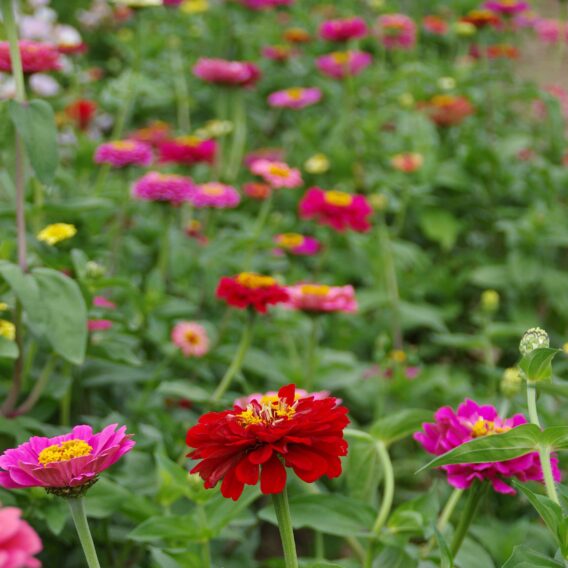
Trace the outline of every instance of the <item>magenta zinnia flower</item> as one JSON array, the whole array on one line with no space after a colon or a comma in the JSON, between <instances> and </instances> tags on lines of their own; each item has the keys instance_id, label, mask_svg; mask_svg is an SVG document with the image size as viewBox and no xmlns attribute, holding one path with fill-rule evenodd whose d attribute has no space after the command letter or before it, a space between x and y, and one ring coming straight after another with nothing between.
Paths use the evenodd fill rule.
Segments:
<instances>
[{"instance_id":1,"label":"magenta zinnia flower","mask_svg":"<svg viewBox=\"0 0 568 568\"><path fill-rule=\"evenodd\" d=\"M196 190L196 186L191 179L183 176L172 174L164 174L157 172L150 172L135 182L132 188L132 196L137 199L151 201L157 201L168 202L178 204L188 200Z\"/></svg>"},{"instance_id":2,"label":"magenta zinnia flower","mask_svg":"<svg viewBox=\"0 0 568 568\"><path fill-rule=\"evenodd\" d=\"M313 237L309 237L296 233L284 233L276 236L274 239L278 247L274 252L277 254L281 254L285 251L293 255L308 256L312 256L318 253L321 249L321 245L319 241Z\"/></svg>"},{"instance_id":3,"label":"magenta zinnia flower","mask_svg":"<svg viewBox=\"0 0 568 568\"><path fill-rule=\"evenodd\" d=\"M41 551L43 547L40 538L31 526L21 518L22 512L20 509L12 507L0 507L0 568L40 568L42 563L33 556Z\"/></svg>"},{"instance_id":4,"label":"magenta zinnia flower","mask_svg":"<svg viewBox=\"0 0 568 568\"><path fill-rule=\"evenodd\" d=\"M312 312L332 312L353 313L357 311L358 307L353 286L330 286L305 283L285 288L291 298L286 307L301 311Z\"/></svg>"},{"instance_id":5,"label":"magenta zinnia flower","mask_svg":"<svg viewBox=\"0 0 568 568\"><path fill-rule=\"evenodd\" d=\"M21 40L19 44L23 70L25 74L41 73L60 70L61 66L60 53L56 45L31 41ZM0 71L9 73L12 71L11 60L8 42L0 42Z\"/></svg>"},{"instance_id":6,"label":"magenta zinnia flower","mask_svg":"<svg viewBox=\"0 0 568 568\"><path fill-rule=\"evenodd\" d=\"M336 52L319 57L316 62L318 68L323 74L336 79L342 79L351 76L357 75L371 64L372 59L371 55L365 52L357 51L347 51L345 52Z\"/></svg>"},{"instance_id":7,"label":"magenta zinnia flower","mask_svg":"<svg viewBox=\"0 0 568 568\"><path fill-rule=\"evenodd\" d=\"M97 148L94 159L97 164L107 164L116 168L120 168L131 165L148 166L153 162L153 154L151 146L144 143L133 140L122 140L106 143L101 145Z\"/></svg>"},{"instance_id":8,"label":"magenta zinnia flower","mask_svg":"<svg viewBox=\"0 0 568 568\"><path fill-rule=\"evenodd\" d=\"M199 78L207 82L227 86L236 86L249 87L254 85L260 78L261 74L259 69L255 64L248 62L234 61L230 61L222 59L200 58L193 68L193 73Z\"/></svg>"},{"instance_id":9,"label":"magenta zinnia flower","mask_svg":"<svg viewBox=\"0 0 568 568\"><path fill-rule=\"evenodd\" d=\"M162 163L175 163L185 165L191 165L202 162L210 164L214 162L217 150L217 142L212 139L204 139L194 136L183 136L169 140L165 140L159 143L159 161Z\"/></svg>"},{"instance_id":10,"label":"magenta zinnia flower","mask_svg":"<svg viewBox=\"0 0 568 568\"><path fill-rule=\"evenodd\" d=\"M416 26L413 20L404 14L387 14L378 18L377 23L380 39L384 47L388 49L397 49L408 50L413 48L416 42Z\"/></svg>"},{"instance_id":11,"label":"magenta zinnia flower","mask_svg":"<svg viewBox=\"0 0 568 568\"><path fill-rule=\"evenodd\" d=\"M529 3L525 1L509 0L490 0L485 2L483 6L487 9L500 14L509 16L514 15L529 9Z\"/></svg>"},{"instance_id":12,"label":"magenta zinnia flower","mask_svg":"<svg viewBox=\"0 0 568 568\"><path fill-rule=\"evenodd\" d=\"M210 182L197 186L195 191L188 200L197 208L203 208L207 207L216 208L235 208L240 202L240 194L234 187L217 182Z\"/></svg>"},{"instance_id":13,"label":"magenta zinnia flower","mask_svg":"<svg viewBox=\"0 0 568 568\"><path fill-rule=\"evenodd\" d=\"M87 425L75 426L71 433L51 438L34 436L27 442L14 449L8 449L0 457L0 486L9 489L17 489L29 487L43 487L59 494L71 494L70 488L92 485L97 479L98 475L118 461L121 457L132 449L135 444L130 435L125 434L126 427L113 424L104 428L102 432L94 434L91 427Z\"/></svg>"},{"instance_id":14,"label":"magenta zinnia flower","mask_svg":"<svg viewBox=\"0 0 568 568\"><path fill-rule=\"evenodd\" d=\"M319 31L320 37L328 41L341 42L362 38L366 36L368 32L368 28L364 20L358 17L354 17L350 18L330 20L325 21L320 27Z\"/></svg>"},{"instance_id":15,"label":"magenta zinnia flower","mask_svg":"<svg viewBox=\"0 0 568 568\"><path fill-rule=\"evenodd\" d=\"M320 101L322 97L322 91L318 88L309 88L293 87L288 89L274 92L268 98L269 105L273 107L297 109L301 109L314 104Z\"/></svg>"},{"instance_id":16,"label":"magenta zinnia flower","mask_svg":"<svg viewBox=\"0 0 568 568\"><path fill-rule=\"evenodd\" d=\"M252 173L262 177L273 189L286 188L292 189L301 186L303 182L301 174L298 169L292 168L283 162L267 160L255 160L250 168Z\"/></svg>"},{"instance_id":17,"label":"magenta zinnia flower","mask_svg":"<svg viewBox=\"0 0 568 568\"><path fill-rule=\"evenodd\" d=\"M284 7L291 6L295 0L237 0L240 4L252 10L257 10L255 11L271 9L279 7Z\"/></svg>"},{"instance_id":18,"label":"magenta zinnia flower","mask_svg":"<svg viewBox=\"0 0 568 568\"><path fill-rule=\"evenodd\" d=\"M507 419L499 416L495 407L488 405L481 406L471 400L467 400L458 407L457 413L449 406L440 408L435 415L435 423L423 423L423 432L414 433L414 439L421 443L426 451L435 455L441 455L467 442L479 437L502 433L528 422L521 413ZM515 490L503 480L514 476L521 481L542 481L543 477L538 454L536 452L510 460L492 463L446 465L439 468L446 471L450 485L460 489L468 489L475 480L489 480L496 492L514 494ZM557 456L552 456L553 473L556 481L560 480Z\"/></svg>"}]
</instances>

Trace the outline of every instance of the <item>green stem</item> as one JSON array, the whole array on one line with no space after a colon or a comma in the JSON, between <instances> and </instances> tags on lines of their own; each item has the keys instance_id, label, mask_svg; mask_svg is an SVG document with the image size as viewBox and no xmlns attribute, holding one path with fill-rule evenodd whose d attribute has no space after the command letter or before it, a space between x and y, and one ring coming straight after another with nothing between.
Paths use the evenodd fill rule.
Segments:
<instances>
[{"instance_id":1,"label":"green stem","mask_svg":"<svg viewBox=\"0 0 568 568\"><path fill-rule=\"evenodd\" d=\"M527 400L529 417L531 423L536 425L540 428L541 426L538 415L536 403L536 387L535 383L528 381L527 384Z\"/></svg>"},{"instance_id":2,"label":"green stem","mask_svg":"<svg viewBox=\"0 0 568 568\"><path fill-rule=\"evenodd\" d=\"M209 538L201 542L201 548L202 568L211 568L212 564L211 557L211 551ZM202 505L198 505L198 512L200 521L203 526L207 526L207 516L204 508Z\"/></svg>"},{"instance_id":3,"label":"green stem","mask_svg":"<svg viewBox=\"0 0 568 568\"><path fill-rule=\"evenodd\" d=\"M163 210L162 209L163 215L162 230L160 248L158 258L158 267L160 274L162 283L165 287L168 280L170 260L170 232L171 216L170 205L166 203L162 204Z\"/></svg>"},{"instance_id":4,"label":"green stem","mask_svg":"<svg viewBox=\"0 0 568 568\"><path fill-rule=\"evenodd\" d=\"M306 355L306 361L304 387L309 393L313 387L314 377L316 369L317 355L317 351L320 325L319 324L320 319L316 316L311 316L311 329L308 341Z\"/></svg>"},{"instance_id":5,"label":"green stem","mask_svg":"<svg viewBox=\"0 0 568 568\"><path fill-rule=\"evenodd\" d=\"M273 195L274 191L271 191L268 197L264 201L260 209L254 226L252 231L249 249L247 255L244 266L250 268L252 265L257 244L260 238L261 234L270 214L274 197Z\"/></svg>"},{"instance_id":6,"label":"green stem","mask_svg":"<svg viewBox=\"0 0 568 568\"><path fill-rule=\"evenodd\" d=\"M84 500L81 496L77 498L71 498L67 499L71 513L87 562L88 568L101 568L98 560L96 551L88 523L85 510Z\"/></svg>"},{"instance_id":7,"label":"green stem","mask_svg":"<svg viewBox=\"0 0 568 568\"><path fill-rule=\"evenodd\" d=\"M18 41L18 30L15 18L14 6L12 0L2 0L2 13L4 21L4 25L9 44L12 72L13 77L16 85L16 101L22 103L26 101L26 94L23 70Z\"/></svg>"},{"instance_id":8,"label":"green stem","mask_svg":"<svg viewBox=\"0 0 568 568\"><path fill-rule=\"evenodd\" d=\"M453 491L447 501L441 513L436 526L440 533L443 532L449 522L457 504L463 494L464 490L455 488ZM422 558L426 558L433 548L436 542L436 538L432 537L425 547L421 554Z\"/></svg>"},{"instance_id":9,"label":"green stem","mask_svg":"<svg viewBox=\"0 0 568 568\"><path fill-rule=\"evenodd\" d=\"M325 545L324 536L320 531L315 531L314 536L314 555L317 560L321 561L325 560Z\"/></svg>"},{"instance_id":10,"label":"green stem","mask_svg":"<svg viewBox=\"0 0 568 568\"><path fill-rule=\"evenodd\" d=\"M254 312L249 311L247 323L246 322L241 341L234 358L217 388L212 396L212 402L218 402L229 387L234 377L238 372L240 370L246 354L251 344L252 340L254 321Z\"/></svg>"},{"instance_id":11,"label":"green stem","mask_svg":"<svg viewBox=\"0 0 568 568\"><path fill-rule=\"evenodd\" d=\"M459 551L470 526L478 510L489 485L487 482L483 483L477 482L474 486L469 489L468 499L455 532L451 547L452 556L455 558Z\"/></svg>"},{"instance_id":12,"label":"green stem","mask_svg":"<svg viewBox=\"0 0 568 568\"><path fill-rule=\"evenodd\" d=\"M171 42L172 52L172 68L174 76L174 83L176 96L177 108L178 127L182 133L189 133L191 129L191 123L189 97L189 91L187 82L183 57L180 48L180 40L176 38Z\"/></svg>"},{"instance_id":13,"label":"green stem","mask_svg":"<svg viewBox=\"0 0 568 568\"><path fill-rule=\"evenodd\" d=\"M298 568L298 563L291 518L286 487L282 493L273 494L273 503L276 514L284 553L285 568Z\"/></svg>"},{"instance_id":14,"label":"green stem","mask_svg":"<svg viewBox=\"0 0 568 568\"><path fill-rule=\"evenodd\" d=\"M243 158L246 141L247 133L246 115L245 106L244 93L240 91L236 93L236 99L234 103L234 131L232 144L226 177L229 182L233 182L236 178Z\"/></svg>"},{"instance_id":15,"label":"green stem","mask_svg":"<svg viewBox=\"0 0 568 568\"><path fill-rule=\"evenodd\" d=\"M39 400L55 367L57 356L53 353L48 359L36 383L26 400L12 413L16 416L26 414L33 409Z\"/></svg>"},{"instance_id":16,"label":"green stem","mask_svg":"<svg viewBox=\"0 0 568 568\"><path fill-rule=\"evenodd\" d=\"M391 459L386 446L382 441L375 441L375 447L383 470L384 480L384 488L381 506L374 524L372 528L372 532L375 537L378 537L389 516L393 504L395 484L394 471ZM371 541L368 547L365 563L365 568L371 568L374 554L374 541Z\"/></svg>"}]
</instances>

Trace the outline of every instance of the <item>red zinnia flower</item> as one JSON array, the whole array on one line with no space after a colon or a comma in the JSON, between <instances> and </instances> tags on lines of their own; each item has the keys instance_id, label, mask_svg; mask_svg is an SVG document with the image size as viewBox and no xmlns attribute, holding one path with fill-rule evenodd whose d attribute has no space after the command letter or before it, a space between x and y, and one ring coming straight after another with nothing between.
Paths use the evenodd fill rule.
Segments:
<instances>
[{"instance_id":1,"label":"red zinnia flower","mask_svg":"<svg viewBox=\"0 0 568 568\"><path fill-rule=\"evenodd\" d=\"M66 107L65 110L66 115L76 123L77 128L83 131L88 130L97 111L97 105L94 101L86 99L79 99Z\"/></svg>"},{"instance_id":2,"label":"red zinnia flower","mask_svg":"<svg viewBox=\"0 0 568 568\"><path fill-rule=\"evenodd\" d=\"M424 109L433 122L440 126L450 126L459 124L467 117L474 113L475 109L467 98L461 96L445 95L437 95L428 101L419 104L419 108Z\"/></svg>"},{"instance_id":3,"label":"red zinnia flower","mask_svg":"<svg viewBox=\"0 0 568 568\"><path fill-rule=\"evenodd\" d=\"M293 469L297 476L305 482L313 483L325 475L330 478L338 477L342 470L340 457L347 455L348 445L343 436L343 431L349 422L346 408L337 404L337 400L331 396L317 401L312 397L296 399L295 385L291 384L281 388L276 396L263 396L260 401L253 400L244 408L236 404L233 410L206 413L187 433L186 444L194 449L187 457L201 460L190 472L199 474L204 481L206 488L212 488L222 479L221 491L224 497L237 501L246 485L256 485L260 479L261 492L265 494L275 494L284 491L287 477L285 466Z\"/></svg>"},{"instance_id":4,"label":"red zinnia flower","mask_svg":"<svg viewBox=\"0 0 568 568\"><path fill-rule=\"evenodd\" d=\"M243 272L234 277L222 277L219 283L216 294L218 298L224 299L229 305L240 309L244 309L250 307L260 313L266 313L268 306L289 301L289 295L285 288L279 285L275 279L269 276L263 276L255 273Z\"/></svg>"},{"instance_id":5,"label":"red zinnia flower","mask_svg":"<svg viewBox=\"0 0 568 568\"><path fill-rule=\"evenodd\" d=\"M61 67L60 53L55 45L24 40L21 40L19 44L22 65L24 73L29 74L40 72L58 71ZM5 72L12 72L11 59L8 42L0 42L0 71Z\"/></svg>"}]
</instances>

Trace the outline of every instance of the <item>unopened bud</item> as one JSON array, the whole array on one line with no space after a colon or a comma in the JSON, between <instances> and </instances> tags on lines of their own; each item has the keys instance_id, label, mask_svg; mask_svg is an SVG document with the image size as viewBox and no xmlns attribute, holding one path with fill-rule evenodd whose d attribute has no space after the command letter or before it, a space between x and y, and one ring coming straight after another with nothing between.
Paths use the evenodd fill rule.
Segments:
<instances>
[{"instance_id":1,"label":"unopened bud","mask_svg":"<svg viewBox=\"0 0 568 568\"><path fill-rule=\"evenodd\" d=\"M521 340L519 347L520 353L524 356L539 348L548 348L550 344L549 336L546 331L540 328L532 328L526 331Z\"/></svg>"},{"instance_id":2,"label":"unopened bud","mask_svg":"<svg viewBox=\"0 0 568 568\"><path fill-rule=\"evenodd\" d=\"M522 377L520 372L518 368L509 368L504 371L501 382L501 391L505 396L510 398L516 395L521 390L522 382Z\"/></svg>"}]
</instances>

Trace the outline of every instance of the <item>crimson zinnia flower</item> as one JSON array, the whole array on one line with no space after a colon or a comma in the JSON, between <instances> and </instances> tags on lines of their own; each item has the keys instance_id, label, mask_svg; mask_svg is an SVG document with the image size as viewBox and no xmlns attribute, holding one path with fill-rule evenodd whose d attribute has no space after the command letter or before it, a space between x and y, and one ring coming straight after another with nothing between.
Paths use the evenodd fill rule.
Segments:
<instances>
[{"instance_id":1,"label":"crimson zinnia flower","mask_svg":"<svg viewBox=\"0 0 568 568\"><path fill-rule=\"evenodd\" d=\"M22 40L19 44L23 72L29 74L41 72L58 71L61 67L60 53L55 45L44 43ZM0 42L0 71L5 72L11 72L12 70L9 42Z\"/></svg>"},{"instance_id":2,"label":"crimson zinnia flower","mask_svg":"<svg viewBox=\"0 0 568 568\"><path fill-rule=\"evenodd\" d=\"M253 400L243 408L236 404L232 410L206 413L187 433L186 444L195 450L188 454L189 458L201 460L190 472L200 474L207 488L215 487L222 479L221 492L224 497L239 500L245 485L257 485L259 478L262 494L278 494L284 490L287 478L286 467L292 468L298 477L309 484L325 475L330 478L338 477L342 472L341 456L347 455L348 445L343 436L343 431L349 422L346 407L337 404L337 399L331 397L315 400L313 396L306 398L297 398L295 385L291 384L281 388L276 396L266 395L259 400Z\"/></svg>"}]
</instances>

